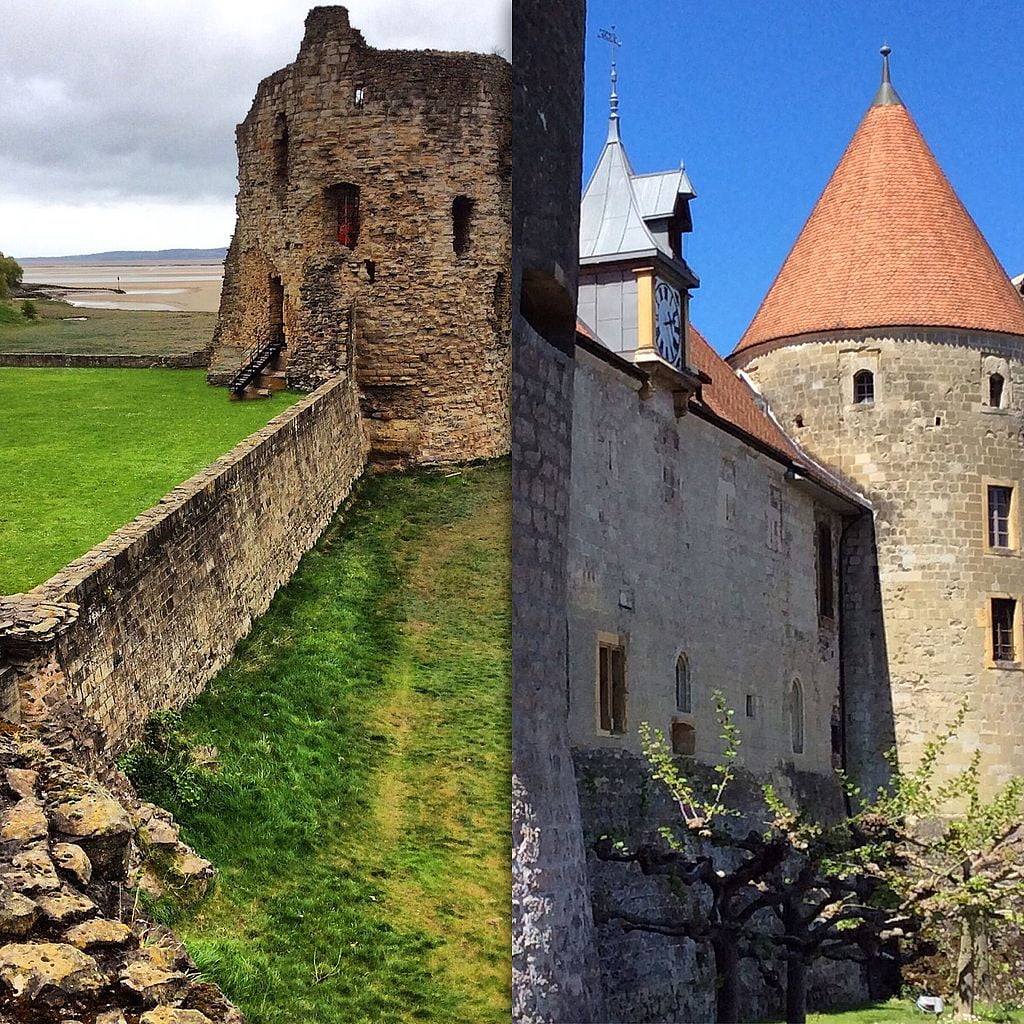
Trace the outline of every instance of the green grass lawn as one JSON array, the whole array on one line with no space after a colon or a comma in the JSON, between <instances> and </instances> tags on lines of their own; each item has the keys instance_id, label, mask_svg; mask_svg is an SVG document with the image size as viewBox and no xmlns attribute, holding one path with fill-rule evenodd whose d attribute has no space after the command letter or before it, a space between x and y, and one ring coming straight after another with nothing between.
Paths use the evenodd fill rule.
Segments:
<instances>
[{"instance_id":1,"label":"green grass lawn","mask_svg":"<svg viewBox=\"0 0 1024 1024\"><path fill-rule=\"evenodd\" d=\"M28 322L21 317L19 299L10 304L0 303L0 352L49 352L67 354L186 354L205 348L211 340L217 314L210 312L158 312L74 307L64 302L36 299L35 304L40 318ZM87 320L65 320L61 318L85 316Z\"/></svg>"},{"instance_id":2,"label":"green grass lawn","mask_svg":"<svg viewBox=\"0 0 1024 1024\"><path fill-rule=\"evenodd\" d=\"M207 387L202 370L89 369L36 369L0 368L0 403L4 427L0 455L0 593L20 592L34 587L160 499L167 492L218 457L301 396L284 392L264 401L230 402L226 389Z\"/></svg>"},{"instance_id":3,"label":"green grass lawn","mask_svg":"<svg viewBox=\"0 0 1024 1024\"><path fill-rule=\"evenodd\" d=\"M947 1022L952 1020L952 1007L948 1006L940 1018L924 1013L910 1000L893 999L887 1002L874 1004L870 1006L824 1014L808 1014L808 1024L927 1024L934 1021ZM981 1008L977 1019L986 1022L1007 1022L1007 1024L1019 1024L1024 1021L1024 1011L1014 1011L1008 1014L989 1012Z\"/></svg>"},{"instance_id":4,"label":"green grass lawn","mask_svg":"<svg viewBox=\"0 0 1024 1024\"><path fill-rule=\"evenodd\" d=\"M352 507L329 529L226 668L182 719L188 743L216 746L219 766L184 806L172 786L150 782L144 795L167 804L184 827L184 837L222 870L213 894L190 915L173 921L198 963L242 1008L251 1024L399 1024L507 1024L510 1013L510 745L509 467L503 460L448 475L419 473L367 479Z\"/></svg>"}]
</instances>

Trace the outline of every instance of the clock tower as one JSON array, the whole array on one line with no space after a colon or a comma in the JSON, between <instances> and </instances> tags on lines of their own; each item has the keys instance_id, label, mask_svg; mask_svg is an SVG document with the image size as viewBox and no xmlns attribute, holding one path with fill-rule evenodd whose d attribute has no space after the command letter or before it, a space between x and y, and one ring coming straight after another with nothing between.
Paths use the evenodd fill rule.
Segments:
<instances>
[{"instance_id":1,"label":"clock tower","mask_svg":"<svg viewBox=\"0 0 1024 1024\"><path fill-rule=\"evenodd\" d=\"M690 368L687 333L690 290L699 286L699 280L683 259L683 235L692 229L689 202L696 194L683 167L669 172L636 175L621 140L615 67L613 63L610 118L606 144L581 199L579 317L607 347L650 370L675 390L697 386L697 373Z\"/></svg>"}]
</instances>

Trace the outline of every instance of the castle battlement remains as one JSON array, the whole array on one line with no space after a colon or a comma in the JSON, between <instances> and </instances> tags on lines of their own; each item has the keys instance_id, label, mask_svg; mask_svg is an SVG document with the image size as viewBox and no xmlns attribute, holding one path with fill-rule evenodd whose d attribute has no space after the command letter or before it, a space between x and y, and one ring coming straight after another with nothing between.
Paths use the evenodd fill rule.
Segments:
<instances>
[{"instance_id":1,"label":"castle battlement remains","mask_svg":"<svg viewBox=\"0 0 1024 1024\"><path fill-rule=\"evenodd\" d=\"M446 461L502 455L510 445L508 409L511 228L510 67L502 57L469 53L378 50L368 46L342 6L311 9L296 61L263 80L237 135L239 178L236 231L228 254L210 377L213 383L228 383L248 354L274 348L252 384L312 389L339 373L351 373L358 383L370 457L383 463Z\"/></svg>"}]
</instances>

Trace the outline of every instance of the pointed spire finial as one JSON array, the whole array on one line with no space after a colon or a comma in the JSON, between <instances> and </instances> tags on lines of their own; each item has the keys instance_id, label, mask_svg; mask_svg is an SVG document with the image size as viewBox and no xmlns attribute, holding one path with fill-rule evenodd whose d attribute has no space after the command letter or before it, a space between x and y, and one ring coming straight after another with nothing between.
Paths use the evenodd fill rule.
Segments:
<instances>
[{"instance_id":1,"label":"pointed spire finial","mask_svg":"<svg viewBox=\"0 0 1024 1024\"><path fill-rule=\"evenodd\" d=\"M879 50L882 57L882 74L880 86L872 102L872 106L887 105L903 105L901 100L891 84L889 59L892 50L886 42Z\"/></svg>"},{"instance_id":2,"label":"pointed spire finial","mask_svg":"<svg viewBox=\"0 0 1024 1024\"><path fill-rule=\"evenodd\" d=\"M600 39L609 43L611 51L611 65L610 78L611 84L610 103L609 141L613 138L618 138L618 122L619 121L617 83L616 48L621 46L621 42L615 34L615 26L609 30L600 29L598 35Z\"/></svg>"}]
</instances>

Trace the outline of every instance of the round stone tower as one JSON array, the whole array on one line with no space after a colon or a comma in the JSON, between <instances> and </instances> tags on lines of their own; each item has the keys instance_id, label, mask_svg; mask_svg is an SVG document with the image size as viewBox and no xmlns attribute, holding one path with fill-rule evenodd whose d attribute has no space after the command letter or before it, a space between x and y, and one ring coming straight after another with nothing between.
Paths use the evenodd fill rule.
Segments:
<instances>
[{"instance_id":1,"label":"round stone tower","mask_svg":"<svg viewBox=\"0 0 1024 1024\"><path fill-rule=\"evenodd\" d=\"M846 624L843 643L847 744L857 771L895 737L902 761L911 763L965 695L971 706L954 755L960 766L978 746L990 783L1024 771L1024 563L1020 523L1024 460L1024 303L952 188L889 80L888 48L883 48L882 85L730 362L753 378L781 422L800 443L862 490L874 504L874 524L863 522L848 531L843 553Z\"/></svg>"}]
</instances>

